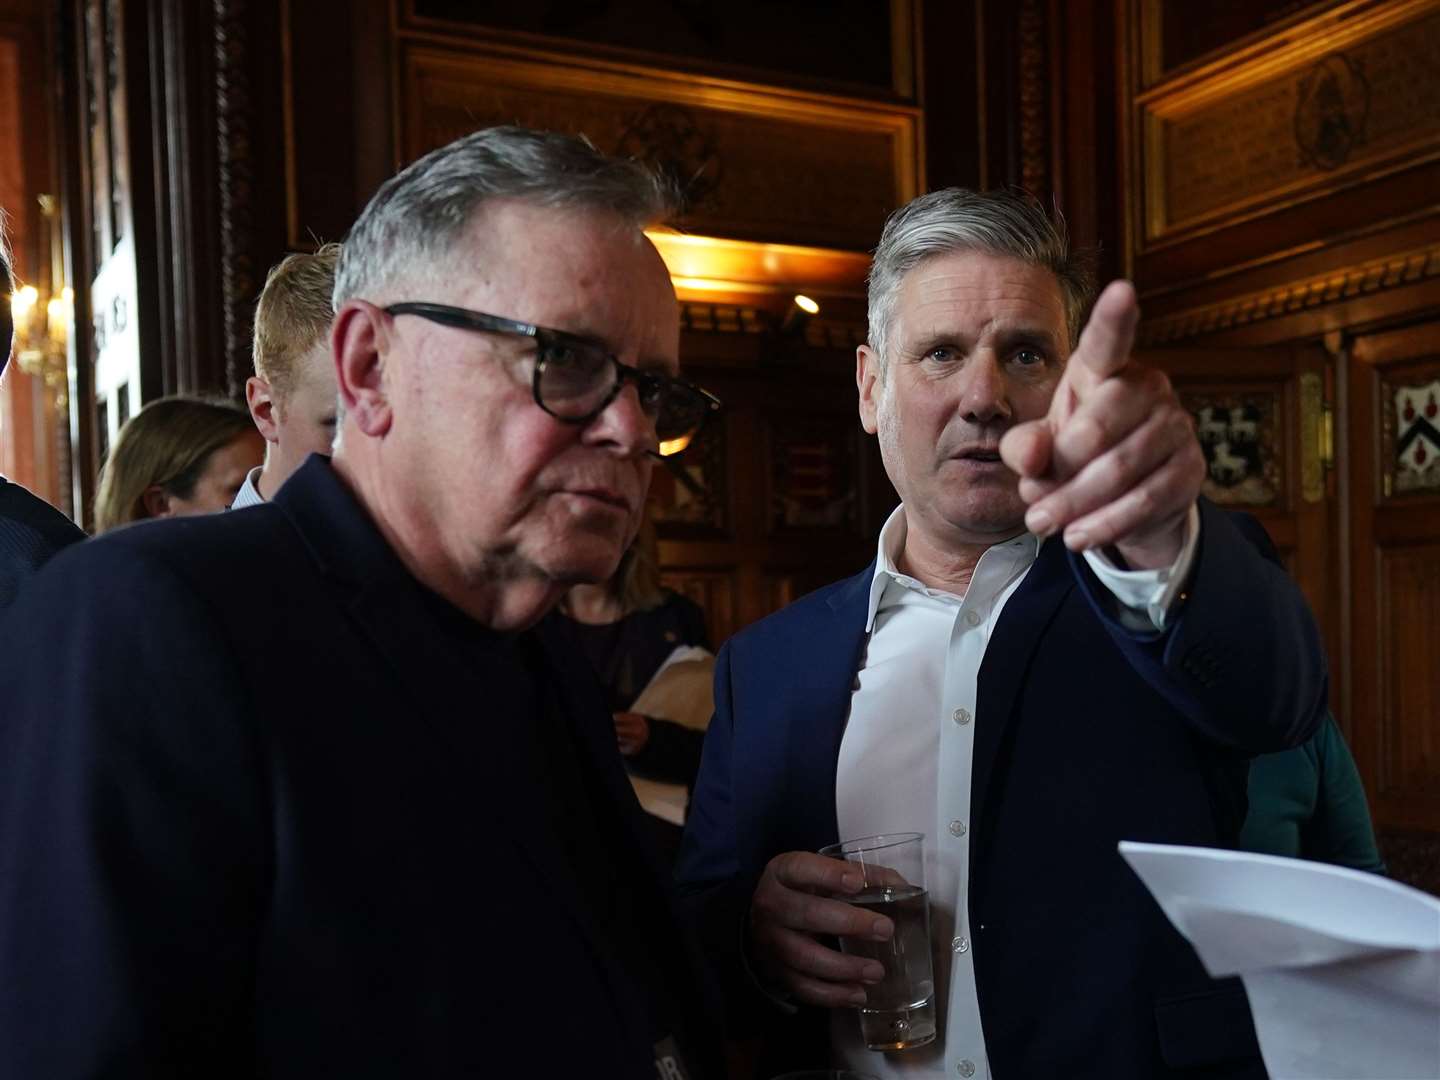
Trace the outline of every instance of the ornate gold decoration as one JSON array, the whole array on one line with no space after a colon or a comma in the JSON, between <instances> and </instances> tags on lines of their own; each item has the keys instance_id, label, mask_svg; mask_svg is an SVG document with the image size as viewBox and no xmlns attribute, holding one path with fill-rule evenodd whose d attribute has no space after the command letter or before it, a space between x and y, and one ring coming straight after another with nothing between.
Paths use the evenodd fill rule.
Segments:
<instances>
[{"instance_id":1,"label":"ornate gold decoration","mask_svg":"<svg viewBox=\"0 0 1440 1080\"><path fill-rule=\"evenodd\" d=\"M246 68L248 57L248 36L245 23L247 0L213 0L215 71L215 93L222 290L222 323L227 380L232 388L242 384L250 369L251 302L256 291L254 269L249 247L252 225L253 160L251 150L251 108L249 78Z\"/></svg>"},{"instance_id":2,"label":"ornate gold decoration","mask_svg":"<svg viewBox=\"0 0 1440 1080\"><path fill-rule=\"evenodd\" d=\"M1440 7L1432 0L1393 0L1350 12L1342 19L1329 12L1136 94L1146 244L1164 242L1370 182L1382 171L1435 157L1440 138Z\"/></svg>"},{"instance_id":3,"label":"ornate gold decoration","mask_svg":"<svg viewBox=\"0 0 1440 1080\"><path fill-rule=\"evenodd\" d=\"M604 152L640 149L686 180L700 185L682 223L688 233L868 252L887 214L919 193L922 170L918 108L782 88L500 45L465 41L444 46L406 42L399 45L401 152L407 161L478 128L502 122L584 133Z\"/></svg>"},{"instance_id":4,"label":"ornate gold decoration","mask_svg":"<svg viewBox=\"0 0 1440 1080\"><path fill-rule=\"evenodd\" d=\"M38 198L43 218L49 231L51 259L49 287L24 284L8 297L14 334L14 356L18 367L32 377L41 379L60 412L68 406L68 377L69 345L74 329L73 291L65 282L58 208L54 195L42 194Z\"/></svg>"},{"instance_id":5,"label":"ornate gold decoration","mask_svg":"<svg viewBox=\"0 0 1440 1080\"><path fill-rule=\"evenodd\" d=\"M1431 279L1440 275L1440 243L1369 261L1353 266L1157 318L1143 323L1138 334L1139 343L1146 347L1160 346L1191 337L1213 333Z\"/></svg>"},{"instance_id":6,"label":"ornate gold decoration","mask_svg":"<svg viewBox=\"0 0 1440 1080\"><path fill-rule=\"evenodd\" d=\"M1020 59L1019 108L1022 186L1043 198L1050 192L1049 170L1049 122L1045 16L1040 0L1023 0L1018 19L1019 53Z\"/></svg>"},{"instance_id":7,"label":"ornate gold decoration","mask_svg":"<svg viewBox=\"0 0 1440 1080\"><path fill-rule=\"evenodd\" d=\"M681 324L683 330L704 333L766 335L775 333L775 318L770 312L752 307L691 301L681 301ZM813 316L805 325L804 334L805 344L816 347L850 350L866 341L867 331L864 324Z\"/></svg>"}]
</instances>

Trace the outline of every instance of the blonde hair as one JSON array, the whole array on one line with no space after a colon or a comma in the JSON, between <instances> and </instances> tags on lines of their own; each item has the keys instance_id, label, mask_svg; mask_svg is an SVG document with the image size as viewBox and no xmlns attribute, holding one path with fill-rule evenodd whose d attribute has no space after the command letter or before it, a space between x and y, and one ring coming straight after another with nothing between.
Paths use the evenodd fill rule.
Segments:
<instances>
[{"instance_id":1,"label":"blonde hair","mask_svg":"<svg viewBox=\"0 0 1440 1080\"><path fill-rule=\"evenodd\" d=\"M149 517L142 499L146 490L156 483L172 495L186 499L192 494L211 454L255 428L248 413L230 404L177 396L159 399L148 404L122 426L102 468L95 503L96 534Z\"/></svg>"},{"instance_id":2,"label":"blonde hair","mask_svg":"<svg viewBox=\"0 0 1440 1080\"><path fill-rule=\"evenodd\" d=\"M626 614L636 611L647 611L658 607L665 601L665 591L661 584L658 560L658 539L647 509L636 538L627 549L609 583L609 590Z\"/></svg>"},{"instance_id":3,"label":"blonde hair","mask_svg":"<svg viewBox=\"0 0 1440 1080\"><path fill-rule=\"evenodd\" d=\"M269 383L275 396L286 400L296 387L296 363L327 335L333 318L332 296L341 244L328 242L314 252L289 255L270 270L256 308L254 323L252 354L255 372Z\"/></svg>"}]
</instances>

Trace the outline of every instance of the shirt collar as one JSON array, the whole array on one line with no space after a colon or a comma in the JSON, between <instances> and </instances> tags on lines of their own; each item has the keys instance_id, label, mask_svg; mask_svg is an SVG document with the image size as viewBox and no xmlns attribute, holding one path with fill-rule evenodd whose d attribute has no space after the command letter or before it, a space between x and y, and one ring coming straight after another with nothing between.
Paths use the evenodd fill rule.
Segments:
<instances>
[{"instance_id":1,"label":"shirt collar","mask_svg":"<svg viewBox=\"0 0 1440 1080\"><path fill-rule=\"evenodd\" d=\"M904 547L907 535L907 521L903 502L895 508L880 531L875 568L871 583L865 628L867 633L872 632L878 610L887 588L903 588L937 597L956 597L944 590L931 589L922 582L899 571L895 565ZM1024 567L1028 567L1037 557L1041 540L1033 534L1027 532L989 547L981 559L1000 549L1012 549Z\"/></svg>"},{"instance_id":2,"label":"shirt collar","mask_svg":"<svg viewBox=\"0 0 1440 1080\"><path fill-rule=\"evenodd\" d=\"M264 504L265 500L259 493L258 484L262 469L261 465L253 468L247 475L245 481L232 502L230 509L241 509L251 506Z\"/></svg>"}]
</instances>

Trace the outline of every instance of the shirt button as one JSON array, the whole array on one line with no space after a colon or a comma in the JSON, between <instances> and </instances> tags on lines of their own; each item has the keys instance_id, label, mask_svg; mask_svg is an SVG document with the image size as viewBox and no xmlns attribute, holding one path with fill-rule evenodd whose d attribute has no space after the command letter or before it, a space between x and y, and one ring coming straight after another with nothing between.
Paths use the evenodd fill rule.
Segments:
<instances>
[{"instance_id":1,"label":"shirt button","mask_svg":"<svg viewBox=\"0 0 1440 1080\"><path fill-rule=\"evenodd\" d=\"M949 823L949 830L952 835L956 837L961 837L965 835L966 829L964 823L958 820L954 820Z\"/></svg>"},{"instance_id":2,"label":"shirt button","mask_svg":"<svg viewBox=\"0 0 1440 1080\"><path fill-rule=\"evenodd\" d=\"M951 945L954 952L963 954L969 951L969 943L967 937L953 937Z\"/></svg>"},{"instance_id":3,"label":"shirt button","mask_svg":"<svg viewBox=\"0 0 1440 1080\"><path fill-rule=\"evenodd\" d=\"M962 1077L967 1078L973 1077L976 1071L974 1063L967 1059L957 1063L956 1068L957 1073Z\"/></svg>"},{"instance_id":4,"label":"shirt button","mask_svg":"<svg viewBox=\"0 0 1440 1080\"><path fill-rule=\"evenodd\" d=\"M952 719L959 725L965 725L969 723L971 718L969 712L963 708L956 708L952 714Z\"/></svg>"},{"instance_id":5,"label":"shirt button","mask_svg":"<svg viewBox=\"0 0 1440 1080\"><path fill-rule=\"evenodd\" d=\"M968 625L972 627L978 626L981 621L981 616L977 611L971 610L965 614L965 620Z\"/></svg>"}]
</instances>

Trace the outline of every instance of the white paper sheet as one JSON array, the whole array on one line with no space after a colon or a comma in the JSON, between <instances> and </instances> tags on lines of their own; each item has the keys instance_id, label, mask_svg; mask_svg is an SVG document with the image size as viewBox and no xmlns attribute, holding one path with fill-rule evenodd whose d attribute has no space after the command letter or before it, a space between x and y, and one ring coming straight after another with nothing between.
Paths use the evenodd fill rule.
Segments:
<instances>
[{"instance_id":1,"label":"white paper sheet","mask_svg":"<svg viewBox=\"0 0 1440 1080\"><path fill-rule=\"evenodd\" d=\"M1440 1080L1440 899L1374 875L1313 862L1222 850L1122 842L1119 849L1179 932L1191 942L1211 976L1241 975L1247 989L1262 1053L1273 1080Z\"/></svg>"},{"instance_id":2,"label":"white paper sheet","mask_svg":"<svg viewBox=\"0 0 1440 1080\"><path fill-rule=\"evenodd\" d=\"M668 720L699 731L706 728L713 710L712 685L715 655L701 647L681 645L672 651L631 705L632 711ZM630 780L640 803L647 812L683 828L688 805L689 791L686 785L643 778L632 774Z\"/></svg>"}]
</instances>

